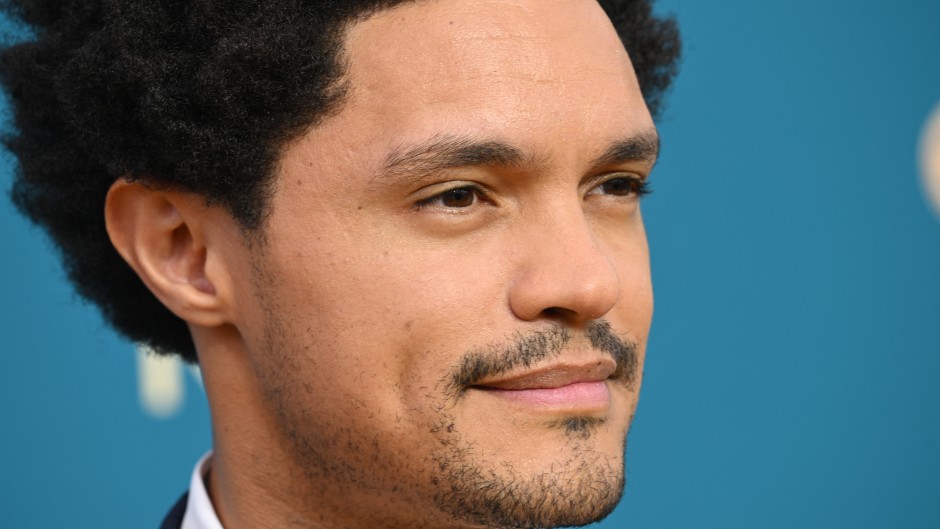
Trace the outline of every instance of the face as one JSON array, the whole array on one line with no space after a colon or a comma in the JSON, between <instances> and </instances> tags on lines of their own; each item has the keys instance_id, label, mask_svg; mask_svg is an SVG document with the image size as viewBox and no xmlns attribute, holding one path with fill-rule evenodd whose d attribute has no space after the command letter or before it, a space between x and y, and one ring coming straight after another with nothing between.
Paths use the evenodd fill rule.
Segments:
<instances>
[{"instance_id":1,"label":"face","mask_svg":"<svg viewBox=\"0 0 940 529\"><path fill-rule=\"evenodd\" d=\"M635 409L652 306L648 253L638 200L657 153L655 131L628 58L606 16L593 0L443 0L410 4L382 12L352 26L346 38L347 98L341 109L286 148L278 171L263 243L252 245L239 300L238 330L292 462L318 494L338 496L351 505L380 505L382 526L472 525L528 527L584 524L608 513L620 498L626 432Z\"/></svg>"}]
</instances>

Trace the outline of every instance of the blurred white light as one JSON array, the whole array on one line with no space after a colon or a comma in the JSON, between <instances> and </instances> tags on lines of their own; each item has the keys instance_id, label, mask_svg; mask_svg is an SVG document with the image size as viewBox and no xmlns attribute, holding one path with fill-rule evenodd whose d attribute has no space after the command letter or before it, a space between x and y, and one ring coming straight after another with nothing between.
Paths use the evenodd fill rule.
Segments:
<instances>
[{"instance_id":1,"label":"blurred white light","mask_svg":"<svg viewBox=\"0 0 940 529\"><path fill-rule=\"evenodd\" d=\"M176 357L170 357L158 356L145 346L141 345L137 347L138 384L140 401L143 408L147 413L156 418L163 419L169 418L176 414L182 405L185 388L182 362Z\"/></svg>"},{"instance_id":2,"label":"blurred white light","mask_svg":"<svg viewBox=\"0 0 940 529\"><path fill-rule=\"evenodd\" d=\"M188 367L190 373L201 388L204 388L203 384L203 380L201 374L201 370L198 364L189 364Z\"/></svg>"},{"instance_id":3,"label":"blurred white light","mask_svg":"<svg viewBox=\"0 0 940 529\"><path fill-rule=\"evenodd\" d=\"M920 141L920 158L922 181L928 200L934 207L936 213L940 216L940 104L938 104L929 116L922 133Z\"/></svg>"}]
</instances>

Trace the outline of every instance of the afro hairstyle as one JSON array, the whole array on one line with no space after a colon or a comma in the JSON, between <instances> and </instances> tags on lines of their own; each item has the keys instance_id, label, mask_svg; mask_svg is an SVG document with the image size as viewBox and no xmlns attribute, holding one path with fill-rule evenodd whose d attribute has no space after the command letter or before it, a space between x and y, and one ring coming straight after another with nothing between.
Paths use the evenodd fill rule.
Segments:
<instances>
[{"instance_id":1,"label":"afro hairstyle","mask_svg":"<svg viewBox=\"0 0 940 529\"><path fill-rule=\"evenodd\" d=\"M198 360L187 325L161 304L113 248L106 232L103 210L107 192L116 179L125 178L203 195L208 203L224 207L247 233L261 228L268 207L271 176L284 146L341 106L344 96L342 51L344 31L351 23L408 0L0 0L0 6L28 35L0 49L0 79L12 105L13 124L2 139L19 162L10 196L20 211L46 231L59 250L67 274L80 296L98 305L105 319L121 334L162 354L178 354L190 363ZM677 69L680 42L675 19L654 16L650 0L601 0L631 58L648 107L655 117Z\"/></svg>"}]
</instances>

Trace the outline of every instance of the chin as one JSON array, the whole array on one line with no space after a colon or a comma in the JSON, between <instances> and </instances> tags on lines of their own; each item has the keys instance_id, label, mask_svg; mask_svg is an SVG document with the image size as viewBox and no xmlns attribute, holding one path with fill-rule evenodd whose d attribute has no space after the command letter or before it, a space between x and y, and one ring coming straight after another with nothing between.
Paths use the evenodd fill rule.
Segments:
<instances>
[{"instance_id":1,"label":"chin","mask_svg":"<svg viewBox=\"0 0 940 529\"><path fill-rule=\"evenodd\" d=\"M610 514L620 501L624 488L624 460L625 436L621 434L615 442L609 425L602 419L574 416L557 421L553 428L561 441L549 450L536 450L530 454L541 461L495 460L481 457L474 444L461 439L457 432L442 441L442 447L434 454L435 472L431 482L435 489L434 500L440 510L461 523L482 527L505 528L541 528L581 526L597 522Z\"/></svg>"},{"instance_id":2,"label":"chin","mask_svg":"<svg viewBox=\"0 0 940 529\"><path fill-rule=\"evenodd\" d=\"M601 520L612 512L621 499L624 488L623 467L618 470L611 468L601 469L597 468L576 473L566 472L533 476L528 479L517 477L499 479L472 471L458 471L458 475L462 474L463 481L458 484L450 482L450 489L440 492L435 499L439 507L447 511L458 520L478 526L500 528L542 528L584 526Z\"/></svg>"}]
</instances>

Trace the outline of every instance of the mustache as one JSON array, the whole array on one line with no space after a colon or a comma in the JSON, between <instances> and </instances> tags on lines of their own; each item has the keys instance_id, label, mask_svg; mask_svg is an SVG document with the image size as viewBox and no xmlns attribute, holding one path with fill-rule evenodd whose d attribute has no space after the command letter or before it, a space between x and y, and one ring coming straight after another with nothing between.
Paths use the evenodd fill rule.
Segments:
<instances>
[{"instance_id":1,"label":"mustache","mask_svg":"<svg viewBox=\"0 0 940 529\"><path fill-rule=\"evenodd\" d=\"M554 324L544 329L515 334L508 343L502 346L488 346L472 350L466 353L458 364L446 378L446 390L457 398L468 388L489 378L521 367L527 368L539 362L560 356L573 337L566 325ZM630 386L635 382L639 363L636 342L622 339L613 332L609 322L603 319L590 322L586 328L585 335L593 349L606 353L617 363L612 378Z\"/></svg>"}]
</instances>

